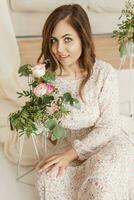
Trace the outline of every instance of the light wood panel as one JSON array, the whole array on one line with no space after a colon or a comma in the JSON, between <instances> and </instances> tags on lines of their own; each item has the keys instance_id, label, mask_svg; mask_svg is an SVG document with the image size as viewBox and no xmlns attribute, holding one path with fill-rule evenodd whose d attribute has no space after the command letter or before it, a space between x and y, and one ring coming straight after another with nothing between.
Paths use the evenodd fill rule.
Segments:
<instances>
[{"instance_id":1,"label":"light wood panel","mask_svg":"<svg viewBox=\"0 0 134 200\"><path fill-rule=\"evenodd\" d=\"M26 64L24 63L36 64L37 58L39 57L41 48L41 39L37 39L37 38L35 39L19 39L17 40L18 42L20 53L21 59L21 63Z\"/></svg>"},{"instance_id":2,"label":"light wood panel","mask_svg":"<svg viewBox=\"0 0 134 200\"><path fill-rule=\"evenodd\" d=\"M120 59L119 54L117 41L109 35L101 35L99 36L94 36L94 41L96 49L96 54L97 58L104 60L110 63L116 68L118 68L120 64ZM39 56L41 47L41 38L36 38L34 39L17 39L18 44L19 46L21 57L21 63L25 64L26 63L36 64L36 61ZM128 68L129 64L129 59L127 59L124 67L122 68Z\"/></svg>"}]
</instances>

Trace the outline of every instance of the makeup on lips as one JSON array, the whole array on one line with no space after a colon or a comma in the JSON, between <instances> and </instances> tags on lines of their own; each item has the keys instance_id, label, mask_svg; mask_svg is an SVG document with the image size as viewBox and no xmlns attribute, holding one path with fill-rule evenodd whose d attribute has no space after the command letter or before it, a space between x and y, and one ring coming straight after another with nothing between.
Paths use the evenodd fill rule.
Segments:
<instances>
[{"instance_id":1,"label":"makeup on lips","mask_svg":"<svg viewBox=\"0 0 134 200\"><path fill-rule=\"evenodd\" d=\"M63 60L69 57L69 55L58 55L59 59L62 60Z\"/></svg>"}]
</instances>

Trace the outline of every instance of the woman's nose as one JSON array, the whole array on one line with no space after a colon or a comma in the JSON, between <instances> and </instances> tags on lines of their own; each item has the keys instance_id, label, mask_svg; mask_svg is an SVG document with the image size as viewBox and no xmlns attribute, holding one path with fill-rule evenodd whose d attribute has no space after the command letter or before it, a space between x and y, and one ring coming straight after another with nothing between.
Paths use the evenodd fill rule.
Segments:
<instances>
[{"instance_id":1,"label":"woman's nose","mask_svg":"<svg viewBox=\"0 0 134 200\"><path fill-rule=\"evenodd\" d=\"M63 43L61 42L59 42L57 47L57 51L60 53L65 51L64 50L65 48Z\"/></svg>"}]
</instances>

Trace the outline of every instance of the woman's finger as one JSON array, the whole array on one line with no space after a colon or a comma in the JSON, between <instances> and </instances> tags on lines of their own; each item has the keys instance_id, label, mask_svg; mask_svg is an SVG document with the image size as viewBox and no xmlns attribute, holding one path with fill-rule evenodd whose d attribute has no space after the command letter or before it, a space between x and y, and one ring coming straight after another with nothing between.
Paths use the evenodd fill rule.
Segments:
<instances>
[{"instance_id":1,"label":"woman's finger","mask_svg":"<svg viewBox=\"0 0 134 200\"><path fill-rule=\"evenodd\" d=\"M41 169L45 164L47 162L44 160L42 161L36 166L37 170Z\"/></svg>"},{"instance_id":2,"label":"woman's finger","mask_svg":"<svg viewBox=\"0 0 134 200\"><path fill-rule=\"evenodd\" d=\"M59 161L59 158L55 159L47 163L41 167L40 171L44 170L51 166L55 164Z\"/></svg>"},{"instance_id":3,"label":"woman's finger","mask_svg":"<svg viewBox=\"0 0 134 200\"><path fill-rule=\"evenodd\" d=\"M45 164L46 163L52 160L57 158L57 155L53 155L55 156L52 156L45 160Z\"/></svg>"},{"instance_id":4,"label":"woman's finger","mask_svg":"<svg viewBox=\"0 0 134 200\"><path fill-rule=\"evenodd\" d=\"M55 155L53 156L52 156L47 159L45 159L39 163L36 167L37 170L41 169L42 167L50 161L58 157Z\"/></svg>"},{"instance_id":5,"label":"woman's finger","mask_svg":"<svg viewBox=\"0 0 134 200\"><path fill-rule=\"evenodd\" d=\"M44 167L45 161L46 160L42 160L38 165L37 163L36 170L40 170L38 169L42 168L43 165Z\"/></svg>"}]
</instances>

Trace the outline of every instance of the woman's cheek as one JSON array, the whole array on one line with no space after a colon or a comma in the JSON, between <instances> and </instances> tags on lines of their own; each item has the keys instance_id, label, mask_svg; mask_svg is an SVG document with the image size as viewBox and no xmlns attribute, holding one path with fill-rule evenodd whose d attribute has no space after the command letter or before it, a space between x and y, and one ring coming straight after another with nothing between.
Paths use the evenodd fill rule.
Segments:
<instances>
[{"instance_id":1,"label":"woman's cheek","mask_svg":"<svg viewBox=\"0 0 134 200\"><path fill-rule=\"evenodd\" d=\"M56 44L52 44L51 47L51 51L54 53L52 54L56 54Z\"/></svg>"}]
</instances>

